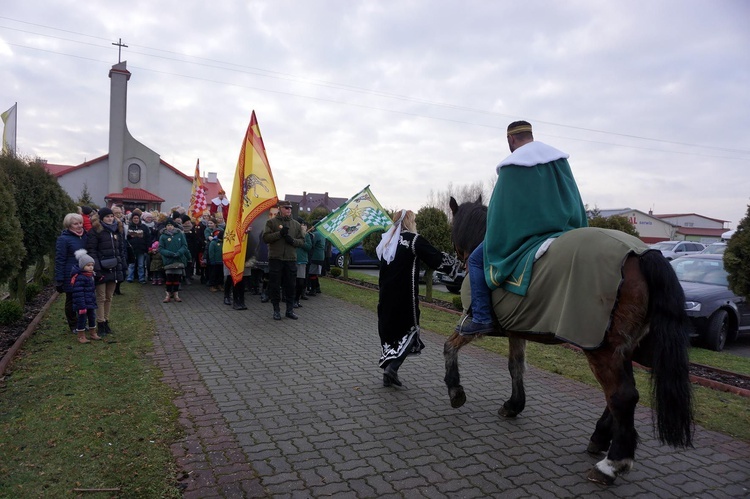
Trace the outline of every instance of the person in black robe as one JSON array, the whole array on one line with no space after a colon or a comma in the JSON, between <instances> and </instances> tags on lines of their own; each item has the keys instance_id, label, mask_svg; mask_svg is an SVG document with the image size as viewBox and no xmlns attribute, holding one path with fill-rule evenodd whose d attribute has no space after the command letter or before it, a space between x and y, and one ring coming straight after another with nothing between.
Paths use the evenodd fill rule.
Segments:
<instances>
[{"instance_id":1,"label":"person in black robe","mask_svg":"<svg viewBox=\"0 0 750 499\"><path fill-rule=\"evenodd\" d=\"M380 259L378 318L378 330L382 349L379 364L383 369L383 385L387 387L392 385L403 386L398 377L398 370L407 356L419 354L424 347L419 335L419 322L420 312L418 303L419 287L419 261L434 269L450 272L456 261L454 257L433 247L427 240L416 232L415 213L407 210L399 210L394 215L394 223L383 236L376 253Z\"/></svg>"}]
</instances>

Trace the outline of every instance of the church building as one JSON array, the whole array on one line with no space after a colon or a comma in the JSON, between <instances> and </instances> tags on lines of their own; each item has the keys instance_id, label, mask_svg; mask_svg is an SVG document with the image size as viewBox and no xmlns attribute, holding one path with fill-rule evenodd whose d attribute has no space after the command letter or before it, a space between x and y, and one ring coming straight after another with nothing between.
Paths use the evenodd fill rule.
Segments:
<instances>
[{"instance_id":1,"label":"church building","mask_svg":"<svg viewBox=\"0 0 750 499\"><path fill-rule=\"evenodd\" d=\"M143 210L168 212L174 206L189 206L193 178L161 159L159 154L134 138L128 130L126 121L127 107L127 87L131 74L126 67L126 60L113 65L109 73L110 83L110 110L108 154L77 165L65 165L45 164L47 170L56 177L60 185L74 200L80 197L85 185L93 202L100 206L122 205L127 212L136 208ZM204 180L207 199L212 200L222 188L215 173L210 173ZM196 167L190 165L190 172Z\"/></svg>"}]
</instances>

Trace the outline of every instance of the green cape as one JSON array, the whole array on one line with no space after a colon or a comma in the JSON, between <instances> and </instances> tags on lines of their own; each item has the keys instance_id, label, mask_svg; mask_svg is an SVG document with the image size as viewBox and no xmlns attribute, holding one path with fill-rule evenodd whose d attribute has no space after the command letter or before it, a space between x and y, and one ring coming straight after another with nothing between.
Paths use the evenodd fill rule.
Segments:
<instances>
[{"instance_id":1,"label":"green cape","mask_svg":"<svg viewBox=\"0 0 750 499\"><path fill-rule=\"evenodd\" d=\"M502 288L521 296L525 295L530 281L535 254L545 240L556 237L568 230L587 226L587 215L567 159L561 159L532 166L506 165L498 168L498 177L488 209L487 228L484 243L484 256L485 278L490 289Z\"/></svg>"}]
</instances>

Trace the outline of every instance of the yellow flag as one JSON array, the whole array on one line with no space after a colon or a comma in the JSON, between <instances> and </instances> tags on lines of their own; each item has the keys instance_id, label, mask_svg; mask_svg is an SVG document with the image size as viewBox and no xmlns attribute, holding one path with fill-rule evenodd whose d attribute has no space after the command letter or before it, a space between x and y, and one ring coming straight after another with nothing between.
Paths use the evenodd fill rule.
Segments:
<instances>
[{"instance_id":1,"label":"yellow flag","mask_svg":"<svg viewBox=\"0 0 750 499\"><path fill-rule=\"evenodd\" d=\"M252 223L258 216L277 204L277 192L254 110L241 149L235 173L223 243L223 262L228 267L234 283L238 283L242 278L247 247L246 239Z\"/></svg>"}]
</instances>

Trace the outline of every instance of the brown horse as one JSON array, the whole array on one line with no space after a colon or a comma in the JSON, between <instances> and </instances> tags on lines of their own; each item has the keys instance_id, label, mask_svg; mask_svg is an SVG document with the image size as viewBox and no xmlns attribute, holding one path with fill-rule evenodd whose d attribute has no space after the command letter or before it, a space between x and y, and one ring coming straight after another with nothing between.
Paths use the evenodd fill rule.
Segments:
<instances>
[{"instance_id":1,"label":"brown horse","mask_svg":"<svg viewBox=\"0 0 750 499\"><path fill-rule=\"evenodd\" d=\"M670 265L658 251L647 251L640 256L632 254L622 264L622 280L614 310L602 344L596 349L583 350L590 367L604 391L606 406L589 441L587 451L593 454L608 453L588 473L588 480L607 485L612 484L617 476L632 469L638 437L634 424L634 411L639 398L633 374L632 360L651 368L652 386L652 406L656 414L655 425L659 440L674 447L692 447L693 422L692 415L692 393L689 378L687 349L689 344L683 292ZM512 381L512 395L498 412L502 417L514 417L523 411L525 404L523 378L525 362L525 348L527 340L550 344L562 342L552 334L504 331L495 322L495 335L509 337L509 369ZM481 197L477 202L459 205L451 197L450 204L453 215L452 238L458 255L464 262L484 238L488 208L481 204ZM444 344L444 354L446 369L445 381L448 388L452 407L461 407L467 399L460 381L457 358L459 350L480 335L464 336L454 333ZM595 300L598 298L581 296L581 300Z\"/></svg>"}]
</instances>

